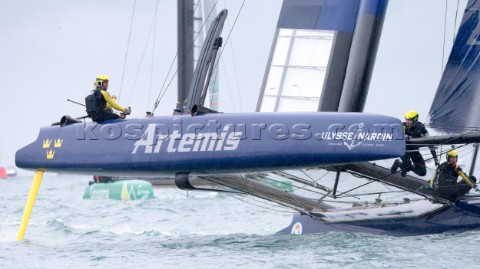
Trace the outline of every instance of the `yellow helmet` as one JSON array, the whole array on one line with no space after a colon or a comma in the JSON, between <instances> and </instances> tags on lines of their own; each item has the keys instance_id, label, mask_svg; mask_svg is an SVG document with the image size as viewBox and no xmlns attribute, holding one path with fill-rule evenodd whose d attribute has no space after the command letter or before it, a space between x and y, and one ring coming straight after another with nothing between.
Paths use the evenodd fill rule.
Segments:
<instances>
[{"instance_id":1,"label":"yellow helmet","mask_svg":"<svg viewBox=\"0 0 480 269\"><path fill-rule=\"evenodd\" d=\"M450 150L449 152L448 150L446 157L448 161L449 156L450 157L457 157L458 159L458 155L459 156L457 151L455 150Z\"/></svg>"},{"instance_id":2,"label":"yellow helmet","mask_svg":"<svg viewBox=\"0 0 480 269\"><path fill-rule=\"evenodd\" d=\"M419 115L417 111L411 110L412 111L408 111L405 115L405 119L408 120L413 120L415 122L419 121L418 120Z\"/></svg>"},{"instance_id":3,"label":"yellow helmet","mask_svg":"<svg viewBox=\"0 0 480 269\"><path fill-rule=\"evenodd\" d=\"M101 86L104 81L109 81L109 80L108 76L104 75L98 75L96 78L96 80L94 84L95 87Z\"/></svg>"},{"instance_id":4,"label":"yellow helmet","mask_svg":"<svg viewBox=\"0 0 480 269\"><path fill-rule=\"evenodd\" d=\"M104 75L100 75L98 76L97 76L96 80L99 81L103 81L101 82L105 81L109 81L109 80L108 76Z\"/></svg>"}]
</instances>

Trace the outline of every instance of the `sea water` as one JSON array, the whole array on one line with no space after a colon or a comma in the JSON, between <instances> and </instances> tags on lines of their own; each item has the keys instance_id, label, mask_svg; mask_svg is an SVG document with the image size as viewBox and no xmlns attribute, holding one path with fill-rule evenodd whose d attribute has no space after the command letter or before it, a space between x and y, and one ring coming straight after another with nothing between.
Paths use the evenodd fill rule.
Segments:
<instances>
[{"instance_id":1,"label":"sea water","mask_svg":"<svg viewBox=\"0 0 480 269\"><path fill-rule=\"evenodd\" d=\"M173 188L155 188L155 199L135 201L93 200L83 200L82 196L91 177L45 174L37 197L24 240L15 241L32 177L14 177L0 181L0 268L480 268L480 231L408 237L396 237L354 233L333 233L295 236L276 233L291 222L291 210L271 204L250 196L235 194L219 194L208 192L186 192Z\"/></svg>"}]
</instances>

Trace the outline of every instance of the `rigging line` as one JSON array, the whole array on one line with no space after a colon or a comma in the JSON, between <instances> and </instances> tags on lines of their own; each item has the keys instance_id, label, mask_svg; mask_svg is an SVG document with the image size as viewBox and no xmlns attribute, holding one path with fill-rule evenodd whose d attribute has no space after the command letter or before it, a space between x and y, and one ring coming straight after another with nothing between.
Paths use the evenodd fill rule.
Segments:
<instances>
[{"instance_id":1,"label":"rigging line","mask_svg":"<svg viewBox=\"0 0 480 269\"><path fill-rule=\"evenodd\" d=\"M339 195L336 196L338 197L341 195L345 194L354 190L362 187L374 182L379 182L385 185L390 185L385 182L381 181L382 180L387 177L391 175L389 174L388 174L382 177L376 178L368 177L362 174L357 173L347 172L354 176L361 177L359 178L364 178L368 180L370 180L371 181L364 184L349 190L339 194ZM394 187L398 188L397 186L393 185Z\"/></svg>"},{"instance_id":2,"label":"rigging line","mask_svg":"<svg viewBox=\"0 0 480 269\"><path fill-rule=\"evenodd\" d=\"M375 182L384 186L388 188L390 190L386 191L378 192L379 193L384 193L386 194L391 193L402 192L404 193L409 191L395 191L390 189L390 187L393 187L381 181L377 181L377 180L366 177L362 175L357 176L361 178L364 178L370 181L365 184L358 187L356 188L359 188L369 184ZM334 197L328 193L315 190L308 188L305 185L301 186L297 186L295 185L293 186L297 191L298 189L303 190L312 193L316 194L325 195L329 197ZM355 190L353 189L340 193L341 197L337 196L337 198L350 198L348 197L359 198L356 196L362 196L366 194L360 193L361 194L344 195L349 192ZM322 178L330 173L328 171ZM334 200L340 203L343 201ZM358 175L353 174L351 175L356 176ZM312 181L314 181L313 178Z\"/></svg>"},{"instance_id":3,"label":"rigging line","mask_svg":"<svg viewBox=\"0 0 480 269\"><path fill-rule=\"evenodd\" d=\"M262 208L268 210L283 213L295 213L291 211L277 210L267 206L270 206L263 200L261 200L251 199L258 203L266 205L266 206L260 206L262 205L252 203L238 197L238 196L242 196L239 194L231 194L231 196L235 199L247 204L249 204L253 206ZM287 206L273 202L277 206L279 205L285 207L286 209L290 208L288 207ZM254 195L253 198L256 198ZM275 205L271 205L272 207ZM294 211L297 212L299 211Z\"/></svg>"},{"instance_id":4,"label":"rigging line","mask_svg":"<svg viewBox=\"0 0 480 269\"><path fill-rule=\"evenodd\" d=\"M390 185L385 182L381 181L382 180L390 175L385 175L384 177L376 178L368 177L362 174L350 173L351 175L366 179L371 181L370 183L377 182L382 184L386 186ZM413 191L406 190L406 192L412 193L418 195L423 196L430 200L431 199L427 196L421 194L416 191L411 192ZM355 189L351 189L351 190L344 192L339 195L341 195L345 194ZM364 186L370 184L368 183L357 187L356 189ZM347 197L351 197L348 195L346 196L342 196L339 198ZM398 186L392 185L391 186L398 188ZM355 196L352 197L356 198Z\"/></svg>"},{"instance_id":5,"label":"rigging line","mask_svg":"<svg viewBox=\"0 0 480 269\"><path fill-rule=\"evenodd\" d=\"M456 33L457 26L456 26L457 24L457 20L459 8L459 1L461 0L457 0L457 5L454 24L453 32L454 30L453 37L453 41L454 43L456 37L457 31Z\"/></svg>"},{"instance_id":6,"label":"rigging line","mask_svg":"<svg viewBox=\"0 0 480 269\"><path fill-rule=\"evenodd\" d=\"M243 0L240 8L238 12L237 13L236 17L232 26L230 29L230 30L223 46L219 53L218 58L220 59L227 44L230 38L232 32L238 20L240 14L243 9L245 2L245 0ZM213 67L213 69L216 69L219 61L216 61Z\"/></svg>"},{"instance_id":7,"label":"rigging line","mask_svg":"<svg viewBox=\"0 0 480 269\"><path fill-rule=\"evenodd\" d=\"M158 16L156 14L155 18L154 29L153 28L154 34L153 39L152 50L152 54L151 65L150 74L149 91L147 103L147 107L146 105L147 111L150 106L152 89L153 74L155 58L156 39L157 27L157 20ZM157 7L158 9L158 4L159 0L157 0ZM157 9L155 13L157 14Z\"/></svg>"},{"instance_id":8,"label":"rigging line","mask_svg":"<svg viewBox=\"0 0 480 269\"><path fill-rule=\"evenodd\" d=\"M234 100L231 87L230 86L230 82L227 75L223 76L225 77L226 86L228 90L229 96L230 94L230 99L233 109L234 112L238 112L237 111ZM227 74L227 71L223 60L222 58L221 65L223 69L225 74Z\"/></svg>"},{"instance_id":9,"label":"rigging line","mask_svg":"<svg viewBox=\"0 0 480 269\"><path fill-rule=\"evenodd\" d=\"M465 73L464 68L459 68L463 66L463 64L467 57L465 57L461 62L460 64L457 64L457 68L455 69L455 73L452 73L455 75L452 75L449 81L445 83L446 85L451 87L452 82L457 75L460 71L464 71L465 74L469 73L470 69L470 67ZM476 46L470 46L470 47L466 53L466 55L470 53L470 51ZM476 58L473 62L472 60L472 65L474 65L477 59ZM461 80L462 82L464 79L465 75L464 75ZM469 7L465 8L468 9Z\"/></svg>"},{"instance_id":10,"label":"rigging line","mask_svg":"<svg viewBox=\"0 0 480 269\"><path fill-rule=\"evenodd\" d=\"M238 20L240 14L243 9L245 2L245 0L243 0L240 8L238 12L237 13L236 17L232 26L226 39L225 44L223 48L225 48L226 44L227 44L231 34ZM222 49L222 52L221 50L220 55L222 54L224 49Z\"/></svg>"},{"instance_id":11,"label":"rigging line","mask_svg":"<svg viewBox=\"0 0 480 269\"><path fill-rule=\"evenodd\" d=\"M302 190L310 192L315 194L328 195L329 197L333 197L332 196L328 194L331 193L326 191L322 192L317 190L318 189L313 190L307 187L312 187L310 186L306 186L308 185L304 184L301 186L297 186L294 184L293 185L292 183L292 188L294 188L296 190ZM288 185L289 183L288 183L274 179L269 177L266 177L264 178L284 185ZM289 179L287 180L292 181L295 183L295 181ZM327 186L321 185L325 187Z\"/></svg>"},{"instance_id":12,"label":"rigging line","mask_svg":"<svg viewBox=\"0 0 480 269\"><path fill-rule=\"evenodd\" d=\"M232 41L230 48L231 48L230 50L233 61L233 66L234 74L235 84L237 91L236 90L240 109L240 112L244 111L243 110L243 106L241 97L240 92L241 94L240 87L238 81L238 73L237 68L235 55L234 48L234 42Z\"/></svg>"},{"instance_id":13,"label":"rigging line","mask_svg":"<svg viewBox=\"0 0 480 269\"><path fill-rule=\"evenodd\" d=\"M308 187L313 187L307 184L304 184L300 186L293 186L297 189L301 189L313 192L313 193L322 194L322 195L331 193L331 190L327 190L321 189L326 192L325 193L309 190ZM309 178L311 182L316 184L317 186L321 186L327 188L325 185L319 184L318 185L318 181L328 175L331 172L327 171L323 176L322 175L319 179L315 180L303 171L301 170L303 169L296 169L298 170L304 174ZM296 176L289 173L285 172L282 173L284 173L291 176ZM294 181L295 183L295 180L291 180ZM301 183L299 182L298 182L296 183Z\"/></svg>"},{"instance_id":14,"label":"rigging line","mask_svg":"<svg viewBox=\"0 0 480 269\"><path fill-rule=\"evenodd\" d=\"M329 195L330 192L325 191L321 189L309 189L312 187L310 186L305 185L305 184L301 186L296 186L295 184L291 187L295 188L295 192L297 190L303 190L314 194L325 195L329 196L330 197L334 197L331 195ZM327 187L323 185L322 185L320 186Z\"/></svg>"},{"instance_id":15,"label":"rigging line","mask_svg":"<svg viewBox=\"0 0 480 269\"><path fill-rule=\"evenodd\" d=\"M366 193L363 193L351 195L345 195L341 197L344 198L353 197L355 198L357 196L371 196L375 195L376 196L380 194L386 194L399 193L403 194L409 191L400 190L398 191L390 190L388 191L382 191ZM328 200L323 200L326 201ZM343 200L342 202L344 202Z\"/></svg>"},{"instance_id":16,"label":"rigging line","mask_svg":"<svg viewBox=\"0 0 480 269\"><path fill-rule=\"evenodd\" d=\"M326 176L330 174L330 171L326 170L325 174L321 176L321 177L316 180L315 180L307 174L306 173L306 172L301 169L298 169L309 178L311 179L311 181L317 184L318 184L318 180L319 181L325 177Z\"/></svg>"},{"instance_id":17,"label":"rigging line","mask_svg":"<svg viewBox=\"0 0 480 269\"><path fill-rule=\"evenodd\" d=\"M252 196L257 197L264 200L269 201L271 202L282 206L291 208L295 210L304 214L308 214L308 213L304 208L298 207L295 206L278 200L274 200L273 198L266 197L262 197L257 194L253 192L246 192L242 190L238 190L243 192L245 192L244 193ZM208 180L210 179L206 178L204 178ZM295 199L293 199L296 201L299 201Z\"/></svg>"},{"instance_id":18,"label":"rigging line","mask_svg":"<svg viewBox=\"0 0 480 269\"><path fill-rule=\"evenodd\" d=\"M232 56L233 61L234 81L236 88L237 95L239 106L240 107L239 110L240 112L243 111L243 107L241 98L240 97L240 89L238 81L238 75L235 55L234 50L234 43L232 43L232 45L230 47L230 52ZM234 97L232 93L231 88L229 88L229 91L231 98L232 103ZM224 0L224 6L227 6L226 0ZM235 107L234 109L235 113L237 111Z\"/></svg>"},{"instance_id":19,"label":"rigging line","mask_svg":"<svg viewBox=\"0 0 480 269\"><path fill-rule=\"evenodd\" d=\"M155 102L154 107L152 110L152 115L153 115L161 99L162 97L163 99L163 94L160 98L160 94L161 95L165 85L166 81L167 81L173 66L174 65L178 55L178 50L177 48L177 52L172 61L166 76L160 89L159 95L157 97ZM168 85L170 85L171 82L177 73L183 63L181 63L177 68L173 76ZM195 7L193 13L194 15L199 5L200 0L197 0L196 4L194 5ZM195 37L190 47L193 47L196 39L198 36L200 32L199 30L199 33ZM203 29L203 24L202 27Z\"/></svg>"},{"instance_id":20,"label":"rigging line","mask_svg":"<svg viewBox=\"0 0 480 269\"><path fill-rule=\"evenodd\" d=\"M389 185L383 182L377 181L370 181L373 180L362 175L358 175L358 177L363 178L370 180L369 182L356 188L346 191L338 195L337 196L337 198L351 197L357 198L356 195L358 194L355 194L347 196L343 195L349 192L369 184L375 182L379 183L387 187L389 187ZM322 192L317 190L313 190L309 188L311 186L308 186L304 184L305 185L299 186L294 185L295 190L301 189L312 193L318 194L325 195L329 197L333 197L333 196L329 194L332 192L326 192L328 191ZM326 173L317 180L316 181L307 175L306 176L310 178L312 182L314 182L319 185L322 186L326 186L324 185L318 184L318 181L326 176L330 174L329 170ZM355 174L347 172L348 173L352 175L357 177ZM387 192L382 192L385 193L389 193ZM341 197L338 196L342 195ZM388 190L391 191L393 190Z\"/></svg>"},{"instance_id":21,"label":"rigging line","mask_svg":"<svg viewBox=\"0 0 480 269\"><path fill-rule=\"evenodd\" d=\"M129 98L127 103L130 104L132 97L134 90L135 92L135 87L140 71L146 52L150 38L156 22L157 21L158 13L159 0L157 0L153 19L152 20L147 38L142 54L139 65L138 66L134 80L132 89L130 92ZM156 34L157 33L154 33L154 39Z\"/></svg>"},{"instance_id":22,"label":"rigging line","mask_svg":"<svg viewBox=\"0 0 480 269\"><path fill-rule=\"evenodd\" d=\"M298 207L294 205L287 202L283 202L279 200L276 200L273 198L263 196L263 197L258 194L254 192L248 192L244 190L233 188L246 194L248 194L259 198L263 200L265 200L287 207L291 208L301 213L310 215L308 211L300 206ZM207 177L204 177L204 179L208 180L209 181L213 181ZM290 197L295 201L300 202L294 197ZM218 182L214 182L217 184L224 185L222 184ZM248 179L243 176L242 176L244 180ZM232 188L226 185L225 186Z\"/></svg>"},{"instance_id":23,"label":"rigging line","mask_svg":"<svg viewBox=\"0 0 480 269\"><path fill-rule=\"evenodd\" d=\"M154 114L154 112L168 89L183 63L179 64L175 72L172 76L172 77L165 88L165 84L167 81L173 66L178 56L178 49L177 52L170 66L169 70L158 95L155 102L154 107L152 110L152 114ZM207 17L199 30L192 43L193 44L190 44L189 48L194 46L195 44L196 39L197 39L209 18L215 9L218 2L218 0L217 0L214 4ZM198 4L200 0L198 0L193 13L197 10Z\"/></svg>"},{"instance_id":24,"label":"rigging line","mask_svg":"<svg viewBox=\"0 0 480 269\"><path fill-rule=\"evenodd\" d=\"M129 46L131 38L132 30L133 26L134 16L136 4L136 0L134 2L131 19L129 34L128 38L126 51L125 54L123 68L120 86L117 102L119 100L121 95L123 84L126 66L127 59L128 55Z\"/></svg>"},{"instance_id":25,"label":"rigging line","mask_svg":"<svg viewBox=\"0 0 480 269\"><path fill-rule=\"evenodd\" d=\"M294 185L299 182L297 182L293 180L289 179L289 180L293 181L293 183L292 187L296 190L303 190L311 193L323 195L327 195L331 192L325 191L326 190L315 188L317 189L311 189L309 188L313 186L308 186L305 184L304 184L301 186ZM273 179L267 176L266 179L273 180ZM319 185L326 188L326 186L319 184L317 185ZM332 197L330 194L329 197ZM280 177L282 177L281 175Z\"/></svg>"},{"instance_id":26,"label":"rigging line","mask_svg":"<svg viewBox=\"0 0 480 269\"><path fill-rule=\"evenodd\" d=\"M343 192L339 194L337 194L337 197L341 197L344 194L346 194L352 191L365 186L370 184L376 181L370 181L368 182L367 182L364 184L358 186L349 190Z\"/></svg>"},{"instance_id":27,"label":"rigging line","mask_svg":"<svg viewBox=\"0 0 480 269\"><path fill-rule=\"evenodd\" d=\"M447 18L448 2L449 1L445 0L445 6L444 23L444 30L442 54L442 58L441 73L440 75L444 74L443 73L444 63L445 54L446 38L446 32Z\"/></svg>"}]
</instances>

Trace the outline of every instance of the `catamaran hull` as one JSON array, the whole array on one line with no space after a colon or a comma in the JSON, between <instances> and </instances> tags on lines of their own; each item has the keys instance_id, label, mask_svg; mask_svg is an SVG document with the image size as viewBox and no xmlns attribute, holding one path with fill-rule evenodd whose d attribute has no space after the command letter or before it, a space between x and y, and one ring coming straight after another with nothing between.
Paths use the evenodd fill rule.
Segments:
<instances>
[{"instance_id":1,"label":"catamaran hull","mask_svg":"<svg viewBox=\"0 0 480 269\"><path fill-rule=\"evenodd\" d=\"M198 116L185 115L112 121L99 124L91 122L52 126L42 128L36 141L16 152L16 165L21 168L34 170L41 169L50 172L66 172L97 175L143 177L173 176L178 173L228 174L255 171L267 171L323 165L329 165L390 158L401 156L405 153L405 142L400 120L391 117L359 113L258 113L230 114L217 113Z\"/></svg>"},{"instance_id":2,"label":"catamaran hull","mask_svg":"<svg viewBox=\"0 0 480 269\"><path fill-rule=\"evenodd\" d=\"M445 206L439 209L429 213L414 217L398 217L394 218L386 216L379 216L375 219L371 219L354 221L343 221L335 222L323 221L307 215L295 214L290 225L284 229L279 233L299 234L310 234L330 232L354 232L396 236L411 236L427 234L434 234L448 232L461 232L480 228L480 200L475 198L467 200L462 200L455 205Z\"/></svg>"}]
</instances>

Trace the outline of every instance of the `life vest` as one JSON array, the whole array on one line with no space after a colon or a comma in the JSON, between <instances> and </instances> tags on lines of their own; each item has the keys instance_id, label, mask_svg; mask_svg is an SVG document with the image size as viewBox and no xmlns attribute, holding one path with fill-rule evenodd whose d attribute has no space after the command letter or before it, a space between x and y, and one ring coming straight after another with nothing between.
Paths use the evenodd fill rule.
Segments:
<instances>
[{"instance_id":1,"label":"life vest","mask_svg":"<svg viewBox=\"0 0 480 269\"><path fill-rule=\"evenodd\" d=\"M405 135L413 138L417 138L424 137L428 136L428 132L425 127L423 123L419 122L414 123L411 127L407 127L405 122L403 122L403 128ZM421 147L420 146L416 145L407 144L406 149L409 151L417 150Z\"/></svg>"},{"instance_id":2,"label":"life vest","mask_svg":"<svg viewBox=\"0 0 480 269\"><path fill-rule=\"evenodd\" d=\"M425 127L423 123L419 122L414 123L412 126L408 127L407 127L405 122L403 122L403 128L405 135L409 136L413 138L425 137L428 132Z\"/></svg>"},{"instance_id":3,"label":"life vest","mask_svg":"<svg viewBox=\"0 0 480 269\"><path fill-rule=\"evenodd\" d=\"M87 115L91 118L95 114L97 110L96 101L96 96L99 92L100 94L100 89L98 88L94 90L86 97L85 98L85 103Z\"/></svg>"},{"instance_id":4,"label":"life vest","mask_svg":"<svg viewBox=\"0 0 480 269\"><path fill-rule=\"evenodd\" d=\"M87 115L91 118L95 115L103 112L106 106L106 102L101 93L101 88L96 88L98 89L93 90L91 94L90 94L85 98L85 102Z\"/></svg>"},{"instance_id":5,"label":"life vest","mask_svg":"<svg viewBox=\"0 0 480 269\"><path fill-rule=\"evenodd\" d=\"M445 162L445 163L441 164L438 170L437 171L437 179L435 183L439 186L448 186L455 185L457 182L459 171L463 171L462 170L457 163L454 167L450 166L449 164Z\"/></svg>"}]
</instances>

